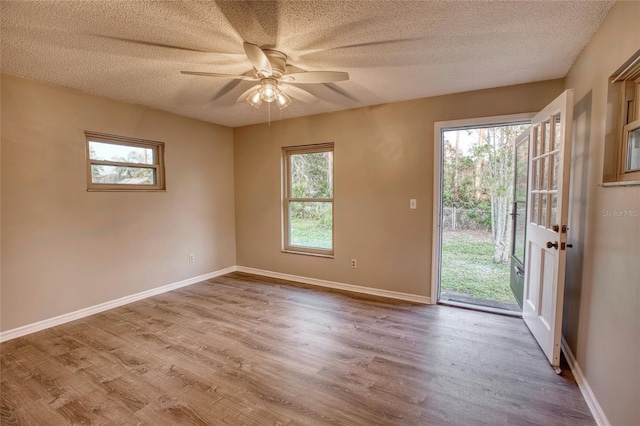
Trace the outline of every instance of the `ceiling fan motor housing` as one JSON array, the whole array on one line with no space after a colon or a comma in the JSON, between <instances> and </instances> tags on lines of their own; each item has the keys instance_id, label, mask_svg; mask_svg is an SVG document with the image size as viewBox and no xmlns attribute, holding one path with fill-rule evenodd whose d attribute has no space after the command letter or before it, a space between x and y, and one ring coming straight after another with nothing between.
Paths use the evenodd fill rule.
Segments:
<instances>
[{"instance_id":1,"label":"ceiling fan motor housing","mask_svg":"<svg viewBox=\"0 0 640 426\"><path fill-rule=\"evenodd\" d=\"M268 49L263 49L263 51L269 60L272 67L272 77L276 78L280 78L285 73L286 67L287 55L279 51ZM263 75L258 77L264 77Z\"/></svg>"}]
</instances>

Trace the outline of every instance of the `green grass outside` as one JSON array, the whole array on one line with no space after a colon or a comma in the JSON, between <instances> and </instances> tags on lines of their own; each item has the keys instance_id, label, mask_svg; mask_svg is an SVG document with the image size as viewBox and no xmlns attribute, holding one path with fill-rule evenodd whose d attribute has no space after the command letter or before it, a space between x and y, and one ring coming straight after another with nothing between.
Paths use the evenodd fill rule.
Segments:
<instances>
[{"instance_id":1,"label":"green grass outside","mask_svg":"<svg viewBox=\"0 0 640 426\"><path fill-rule=\"evenodd\" d=\"M448 290L467 294L476 298L489 299L502 302L516 303L510 285L510 268L509 264L494 263L492 259L493 255L493 243L489 234L474 232L460 232L443 231L442 242L441 290Z\"/></svg>"},{"instance_id":2,"label":"green grass outside","mask_svg":"<svg viewBox=\"0 0 640 426\"><path fill-rule=\"evenodd\" d=\"M327 249L331 249L332 245L332 229L330 223L324 226L312 219L302 219L293 217L291 221L291 245Z\"/></svg>"},{"instance_id":3,"label":"green grass outside","mask_svg":"<svg viewBox=\"0 0 640 426\"><path fill-rule=\"evenodd\" d=\"M516 303L509 285L510 279L509 264L494 263L492 259L493 253L493 243L489 234L475 231L461 232L451 232L443 231L442 254L441 289L464 293L474 297L512 303ZM330 225L324 226L312 219L306 219L292 218L291 231L291 241L293 245L320 248L330 249L332 245L332 230Z\"/></svg>"}]
</instances>

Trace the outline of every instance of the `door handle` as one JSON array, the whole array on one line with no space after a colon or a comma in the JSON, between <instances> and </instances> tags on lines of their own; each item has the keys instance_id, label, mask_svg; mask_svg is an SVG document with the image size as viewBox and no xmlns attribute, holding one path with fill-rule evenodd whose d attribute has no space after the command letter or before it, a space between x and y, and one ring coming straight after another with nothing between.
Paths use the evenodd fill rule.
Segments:
<instances>
[{"instance_id":1,"label":"door handle","mask_svg":"<svg viewBox=\"0 0 640 426\"><path fill-rule=\"evenodd\" d=\"M557 241L552 243L553 242L549 241L546 243L546 247L548 248L552 248L558 249L558 243Z\"/></svg>"},{"instance_id":2,"label":"door handle","mask_svg":"<svg viewBox=\"0 0 640 426\"><path fill-rule=\"evenodd\" d=\"M514 266L514 271L517 276L520 277L524 277L524 270L522 269L517 265Z\"/></svg>"}]
</instances>

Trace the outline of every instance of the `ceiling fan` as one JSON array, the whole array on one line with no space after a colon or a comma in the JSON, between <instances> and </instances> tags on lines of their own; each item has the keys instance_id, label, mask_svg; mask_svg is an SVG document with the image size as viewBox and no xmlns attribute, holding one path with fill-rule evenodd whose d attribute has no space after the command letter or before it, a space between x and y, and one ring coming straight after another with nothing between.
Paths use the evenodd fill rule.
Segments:
<instances>
[{"instance_id":1,"label":"ceiling fan","mask_svg":"<svg viewBox=\"0 0 640 426\"><path fill-rule=\"evenodd\" d=\"M243 47L247 57L253 66L254 76L240 75L232 75L215 73L188 71L181 71L182 74L222 78L259 82L259 84L252 87L238 97L237 102L246 101L255 108L259 108L263 102L271 103L275 101L280 109L284 109L292 102L291 98L307 103L317 102L318 100L315 96L308 92L291 84L327 83L348 80L349 76L347 72L327 71L318 71L302 72L286 74L287 56L282 52L271 49L263 49L252 43L244 42Z\"/></svg>"}]
</instances>

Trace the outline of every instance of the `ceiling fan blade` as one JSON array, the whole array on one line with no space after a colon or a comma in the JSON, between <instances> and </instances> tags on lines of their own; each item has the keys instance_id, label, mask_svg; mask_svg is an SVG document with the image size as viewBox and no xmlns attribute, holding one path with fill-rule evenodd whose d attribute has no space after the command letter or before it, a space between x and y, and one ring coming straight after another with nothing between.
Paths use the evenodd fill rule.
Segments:
<instances>
[{"instance_id":1,"label":"ceiling fan blade","mask_svg":"<svg viewBox=\"0 0 640 426\"><path fill-rule=\"evenodd\" d=\"M308 72L304 72L284 75L280 80L289 83L325 83L348 80L349 76L347 72L327 71L312 71Z\"/></svg>"},{"instance_id":2,"label":"ceiling fan blade","mask_svg":"<svg viewBox=\"0 0 640 426\"><path fill-rule=\"evenodd\" d=\"M258 78L242 75L232 75L216 73L201 72L187 71L181 71L180 70L181 74L212 77L223 78L227 78L240 80L253 81L258 81Z\"/></svg>"},{"instance_id":3,"label":"ceiling fan blade","mask_svg":"<svg viewBox=\"0 0 640 426\"><path fill-rule=\"evenodd\" d=\"M307 91L294 86L286 85L279 85L278 87L285 93L291 97L299 101L307 103L314 103L319 101L319 99Z\"/></svg>"},{"instance_id":4,"label":"ceiling fan blade","mask_svg":"<svg viewBox=\"0 0 640 426\"><path fill-rule=\"evenodd\" d=\"M256 90L262 86L259 85L255 85L240 95L236 101L236 103L239 103L245 101L249 95L253 93Z\"/></svg>"},{"instance_id":5,"label":"ceiling fan blade","mask_svg":"<svg viewBox=\"0 0 640 426\"><path fill-rule=\"evenodd\" d=\"M265 54L260 47L252 43L244 42L243 45L246 54L248 58L252 64L258 71L263 73L267 76L271 76L272 72L273 72L271 64L268 58Z\"/></svg>"},{"instance_id":6,"label":"ceiling fan blade","mask_svg":"<svg viewBox=\"0 0 640 426\"><path fill-rule=\"evenodd\" d=\"M167 44L162 43L150 42L145 41L112 36L102 35L97 35L98 37L125 42L147 46L167 48L172 49L179 50L196 52L209 53L208 51L204 50L185 47Z\"/></svg>"}]
</instances>

